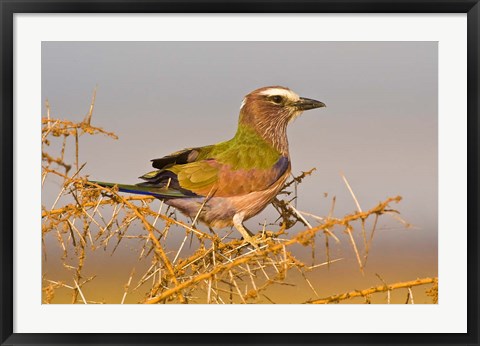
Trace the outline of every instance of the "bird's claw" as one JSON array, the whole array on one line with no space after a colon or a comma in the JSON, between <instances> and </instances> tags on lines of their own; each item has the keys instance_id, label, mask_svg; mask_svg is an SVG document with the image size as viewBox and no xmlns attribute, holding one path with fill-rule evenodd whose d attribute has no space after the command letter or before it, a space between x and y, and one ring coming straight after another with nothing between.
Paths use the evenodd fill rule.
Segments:
<instances>
[{"instance_id":1,"label":"bird's claw","mask_svg":"<svg viewBox=\"0 0 480 346\"><path fill-rule=\"evenodd\" d=\"M243 240L251 245L256 249L259 249L259 242L255 237L247 236L249 237L244 236L243 239Z\"/></svg>"},{"instance_id":2,"label":"bird's claw","mask_svg":"<svg viewBox=\"0 0 480 346\"><path fill-rule=\"evenodd\" d=\"M251 245L256 249L259 249L260 246L277 237L278 236L274 233L276 232L268 231L263 231L265 232L257 233L258 234L252 236L248 235L248 237L244 236L243 240Z\"/></svg>"}]
</instances>

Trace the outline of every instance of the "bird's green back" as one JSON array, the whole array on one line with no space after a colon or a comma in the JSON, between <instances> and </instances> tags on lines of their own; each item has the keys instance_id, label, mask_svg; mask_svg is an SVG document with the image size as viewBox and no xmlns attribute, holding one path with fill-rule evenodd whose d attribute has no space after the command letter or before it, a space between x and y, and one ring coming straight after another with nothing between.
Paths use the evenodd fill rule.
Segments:
<instances>
[{"instance_id":1,"label":"bird's green back","mask_svg":"<svg viewBox=\"0 0 480 346\"><path fill-rule=\"evenodd\" d=\"M231 140L219 143L215 145L207 147L200 154L197 160L214 159L220 163L229 165L233 170L266 169L271 168L279 159L281 154L260 136L254 129L247 125L239 124L236 134Z\"/></svg>"},{"instance_id":2,"label":"bird's green back","mask_svg":"<svg viewBox=\"0 0 480 346\"><path fill-rule=\"evenodd\" d=\"M228 195L230 191L240 189L233 187L243 181L254 180L249 182L250 188L246 186L241 188L246 194L251 190L266 188L278 178L278 173L275 167L281 157L279 152L259 136L255 130L246 125L240 124L236 134L231 140L214 145L195 149L199 152L194 161L184 164L176 164L165 169L177 175L179 185L183 188L199 194L206 195L213 189L219 194L223 192ZM219 176L223 177L219 186Z\"/></svg>"}]
</instances>

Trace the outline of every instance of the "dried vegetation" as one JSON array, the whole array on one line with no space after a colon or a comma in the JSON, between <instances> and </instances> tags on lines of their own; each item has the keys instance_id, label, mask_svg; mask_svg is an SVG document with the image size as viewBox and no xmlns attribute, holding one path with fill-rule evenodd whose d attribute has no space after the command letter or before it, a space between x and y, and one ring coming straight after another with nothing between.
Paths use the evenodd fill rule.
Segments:
<instances>
[{"instance_id":1,"label":"dried vegetation","mask_svg":"<svg viewBox=\"0 0 480 346\"><path fill-rule=\"evenodd\" d=\"M293 271L300 275L314 298L304 301L291 300L295 303L336 303L360 296L368 303L372 294L385 294L389 303L391 290L405 290L407 303L414 303L412 286L429 285L429 293L436 304L438 295L437 278L426 278L391 284L384 283L380 286L320 298L308 277L312 272L325 269L341 259L330 257L331 245L340 242L339 235L345 233L344 239L349 242L360 271L364 270L379 218L388 214L398 216L398 212L391 207L402 199L398 196L390 198L363 212L345 177L343 178L357 206L357 212L339 218L334 216L336 198L332 199L331 210L327 216L321 217L297 210L294 203L296 186L314 171L305 172L291 180L272 203L280 217L274 224L264 225L258 233L262 243L257 251L237 237L235 231L217 235L181 217L161 203L155 210L153 204L159 202L150 197L119 194L117 190L102 187L89 182L81 172L85 165L79 162L79 138L85 135L102 135L117 139L115 134L91 125L95 99L95 93L89 111L84 121L77 123L51 118L47 101L47 116L42 119L42 186L53 177L61 181L57 197L50 207L42 206L42 233L44 257L48 257L49 248L46 244L47 237L54 238L64 254L61 258L63 268L69 272L69 280L59 280L46 273L43 278L43 303L55 303L55 294L58 289L69 290L72 303L100 303L89 300L84 288L95 284L96 276L86 276L83 269L88 256L100 249L106 250L105 256L113 254L122 242L132 242L138 253L138 260L148 263L144 272L137 272L132 269L124 288L124 293L120 303L126 302L126 298L134 292L143 293L137 303L275 303L267 294L271 286L292 285L286 279L288 273ZM311 248L311 264L298 258L291 249L298 245ZM173 241L170 230L174 227L175 237L182 231L181 242ZM57 141L60 151L52 154L51 141ZM288 232L293 226L303 225L300 232ZM74 152L73 158L69 159L67 152Z\"/></svg>"}]
</instances>

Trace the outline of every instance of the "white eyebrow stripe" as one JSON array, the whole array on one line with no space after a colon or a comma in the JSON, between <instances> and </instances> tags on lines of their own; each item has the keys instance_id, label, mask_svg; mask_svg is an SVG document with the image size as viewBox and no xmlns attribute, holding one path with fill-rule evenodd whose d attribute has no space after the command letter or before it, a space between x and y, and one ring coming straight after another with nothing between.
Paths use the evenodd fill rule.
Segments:
<instances>
[{"instance_id":1,"label":"white eyebrow stripe","mask_svg":"<svg viewBox=\"0 0 480 346\"><path fill-rule=\"evenodd\" d=\"M246 98L247 97L243 98L240 108L241 109L245 106L246 102Z\"/></svg>"},{"instance_id":2,"label":"white eyebrow stripe","mask_svg":"<svg viewBox=\"0 0 480 346\"><path fill-rule=\"evenodd\" d=\"M298 100L299 98L299 96L297 94L290 90L278 88L270 88L261 92L260 94L265 95L271 96L278 95L287 97L289 99L294 100Z\"/></svg>"}]
</instances>

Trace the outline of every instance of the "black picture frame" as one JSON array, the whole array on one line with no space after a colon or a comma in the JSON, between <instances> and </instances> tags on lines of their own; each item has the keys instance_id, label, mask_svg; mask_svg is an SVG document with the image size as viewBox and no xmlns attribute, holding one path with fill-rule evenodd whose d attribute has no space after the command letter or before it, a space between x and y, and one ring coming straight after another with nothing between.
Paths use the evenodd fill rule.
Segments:
<instances>
[{"instance_id":1,"label":"black picture frame","mask_svg":"<svg viewBox=\"0 0 480 346\"><path fill-rule=\"evenodd\" d=\"M423 344L478 345L479 309L479 279L478 252L480 248L478 233L478 199L479 191L478 178L479 118L480 44L479 31L480 5L478 0L392 0L248 0L244 1L210 0L193 1L171 0L117 0L81 1L51 0L30 1L0 0L1 20L1 126L0 187L1 193L0 218L1 222L0 243L1 312L0 339L2 345L56 345L60 344L73 345L130 345L211 344L355 344L359 345L374 344ZM13 328L13 228L13 182L15 178L13 170L13 32L13 18L15 13L467 13L468 43L468 195L468 332L464 334L343 334L257 334L223 337L219 335L195 334L95 334L91 333L73 334L54 333L40 334L14 333Z\"/></svg>"}]
</instances>

